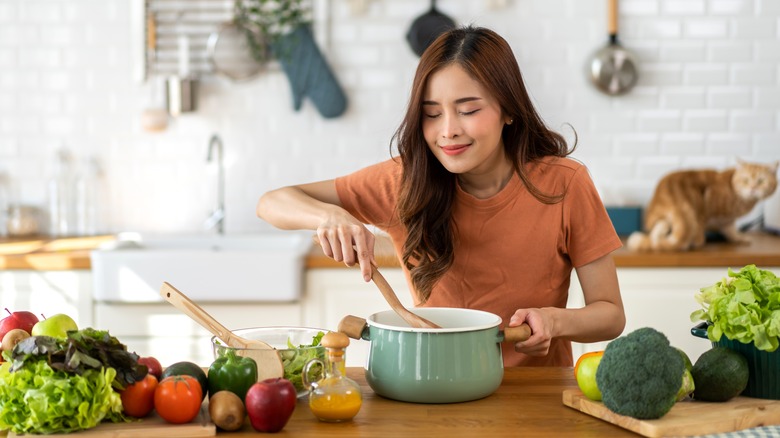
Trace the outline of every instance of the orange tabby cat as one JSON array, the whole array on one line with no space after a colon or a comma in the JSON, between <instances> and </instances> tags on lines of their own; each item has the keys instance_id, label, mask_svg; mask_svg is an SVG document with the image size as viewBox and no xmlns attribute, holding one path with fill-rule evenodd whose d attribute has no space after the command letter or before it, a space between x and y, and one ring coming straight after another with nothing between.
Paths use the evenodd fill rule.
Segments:
<instances>
[{"instance_id":1,"label":"orange tabby cat","mask_svg":"<svg viewBox=\"0 0 780 438\"><path fill-rule=\"evenodd\" d=\"M707 170L690 170L673 172L661 179L644 214L644 229L647 233L639 232L632 233L627 242L627 247L632 250L686 250L704 246L706 230L719 231L730 242L748 243L749 239L737 230L735 221L752 210L758 202L770 196L776 190L778 161L768 165L743 162L737 159L737 166L723 171Z\"/></svg>"}]
</instances>

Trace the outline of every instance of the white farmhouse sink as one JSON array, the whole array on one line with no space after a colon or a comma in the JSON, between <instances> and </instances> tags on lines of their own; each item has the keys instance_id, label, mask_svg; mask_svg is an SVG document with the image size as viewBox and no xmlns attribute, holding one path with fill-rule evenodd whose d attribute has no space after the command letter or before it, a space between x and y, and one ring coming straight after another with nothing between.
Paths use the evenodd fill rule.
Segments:
<instances>
[{"instance_id":1,"label":"white farmhouse sink","mask_svg":"<svg viewBox=\"0 0 780 438\"><path fill-rule=\"evenodd\" d=\"M305 255L312 246L311 235L293 232L275 232L269 233L225 236L207 235L142 236L131 240L119 240L115 248L91 251L91 261L93 277L93 296L96 301L111 302L162 302L159 292L162 282L167 281L196 302L264 301L269 302L288 302L298 300L301 294Z\"/></svg>"}]
</instances>

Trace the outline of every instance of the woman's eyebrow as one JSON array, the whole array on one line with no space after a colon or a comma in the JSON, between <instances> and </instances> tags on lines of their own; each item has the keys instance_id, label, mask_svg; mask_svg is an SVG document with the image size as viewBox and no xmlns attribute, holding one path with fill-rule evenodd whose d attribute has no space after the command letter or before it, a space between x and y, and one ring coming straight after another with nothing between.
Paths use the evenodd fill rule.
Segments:
<instances>
[{"instance_id":1,"label":"woman's eyebrow","mask_svg":"<svg viewBox=\"0 0 780 438\"><path fill-rule=\"evenodd\" d=\"M460 104L473 101L482 100L482 98L480 97L464 97L462 98L456 99L454 103L456 104ZM426 100L422 102L422 105L439 105L439 103L435 101L430 100Z\"/></svg>"}]
</instances>

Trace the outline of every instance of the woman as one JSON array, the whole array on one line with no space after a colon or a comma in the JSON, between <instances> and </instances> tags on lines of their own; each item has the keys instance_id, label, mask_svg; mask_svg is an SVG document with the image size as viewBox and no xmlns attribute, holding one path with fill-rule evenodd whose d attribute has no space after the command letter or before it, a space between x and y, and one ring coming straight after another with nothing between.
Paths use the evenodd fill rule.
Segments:
<instances>
[{"instance_id":1,"label":"woman","mask_svg":"<svg viewBox=\"0 0 780 438\"><path fill-rule=\"evenodd\" d=\"M365 280L370 280L375 238L364 224L372 224L388 233L400 258L417 306L473 308L498 314L509 327L528 322L533 334L528 340L503 347L505 366L572 366L571 341L590 342L612 339L622 332L625 320L612 253L621 245L585 167L566 157L570 152L562 136L547 129L529 99L514 55L505 40L489 29L468 27L448 31L433 42L420 59L406 115L394 137L400 156L337 179L282 188L262 195L256 214L281 229L315 229L325 255L351 266L358 262ZM566 309L571 268L575 267L587 304L582 309Z\"/></svg>"}]
</instances>

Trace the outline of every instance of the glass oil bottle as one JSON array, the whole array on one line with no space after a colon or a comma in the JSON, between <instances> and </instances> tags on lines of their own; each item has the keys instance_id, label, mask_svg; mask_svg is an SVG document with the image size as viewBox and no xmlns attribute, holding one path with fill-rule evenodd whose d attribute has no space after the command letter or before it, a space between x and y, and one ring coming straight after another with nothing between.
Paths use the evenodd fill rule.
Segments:
<instances>
[{"instance_id":1,"label":"glass oil bottle","mask_svg":"<svg viewBox=\"0 0 780 438\"><path fill-rule=\"evenodd\" d=\"M359 385L354 381L346 376L345 355L346 348L349 344L349 339L345 334L337 332L330 332L323 336L321 343L327 350L327 357L325 363L318 359L312 359L305 365L302 375L305 386L309 387L309 405L312 412L319 420L326 422L341 422L351 420L359 411L362 404L362 395ZM314 364L319 364L325 370L323 379L313 382L309 381L309 370Z\"/></svg>"}]
</instances>

